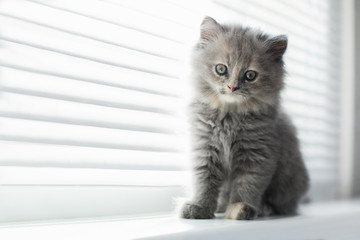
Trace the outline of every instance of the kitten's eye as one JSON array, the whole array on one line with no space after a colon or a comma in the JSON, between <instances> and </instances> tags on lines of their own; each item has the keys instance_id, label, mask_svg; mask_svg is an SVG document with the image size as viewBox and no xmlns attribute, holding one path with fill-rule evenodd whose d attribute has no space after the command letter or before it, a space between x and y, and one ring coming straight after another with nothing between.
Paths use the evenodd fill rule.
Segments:
<instances>
[{"instance_id":1,"label":"kitten's eye","mask_svg":"<svg viewBox=\"0 0 360 240\"><path fill-rule=\"evenodd\" d=\"M255 71L249 70L247 71L246 71L244 75L246 80L249 81L254 81L256 79L257 75L257 73Z\"/></svg>"},{"instance_id":2,"label":"kitten's eye","mask_svg":"<svg viewBox=\"0 0 360 240\"><path fill-rule=\"evenodd\" d=\"M221 64L217 64L215 68L216 73L221 76L226 74L227 72L227 67L225 65Z\"/></svg>"}]
</instances>

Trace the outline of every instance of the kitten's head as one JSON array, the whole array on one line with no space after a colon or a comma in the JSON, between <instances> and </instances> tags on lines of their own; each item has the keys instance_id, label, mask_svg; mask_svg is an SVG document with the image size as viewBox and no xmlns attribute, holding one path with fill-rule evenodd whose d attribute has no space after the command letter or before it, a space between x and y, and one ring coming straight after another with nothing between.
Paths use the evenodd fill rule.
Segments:
<instances>
[{"instance_id":1,"label":"kitten's head","mask_svg":"<svg viewBox=\"0 0 360 240\"><path fill-rule=\"evenodd\" d=\"M247 110L260 108L265 105L277 105L280 91L282 89L283 83L284 70L282 57L287 47L287 37L283 35L272 37L249 28L244 28L240 26L232 26L220 25L213 19L206 16L201 25L201 36L199 41L194 50L193 59L193 72L195 76L196 85L201 98L218 107L225 105L232 105L237 107L237 109Z\"/></svg>"}]
</instances>

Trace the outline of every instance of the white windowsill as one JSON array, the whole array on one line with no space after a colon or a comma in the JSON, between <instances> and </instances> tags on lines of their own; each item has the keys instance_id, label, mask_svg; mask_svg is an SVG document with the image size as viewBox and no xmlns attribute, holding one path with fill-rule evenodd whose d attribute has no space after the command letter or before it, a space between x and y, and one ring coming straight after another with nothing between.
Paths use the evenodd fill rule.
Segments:
<instances>
[{"instance_id":1,"label":"white windowsill","mask_svg":"<svg viewBox=\"0 0 360 240\"><path fill-rule=\"evenodd\" d=\"M18 224L4 225L0 226L0 233L1 239L35 239L39 240L46 239L50 239L54 240L61 239L91 240L95 239L108 240L115 239L119 240L130 239L221 239L275 239L280 240L299 239L303 240L312 239L316 240L321 239L327 240L336 239L346 240L346 239L360 240L360 200L350 201L312 204L302 207L300 215L295 217L266 219L260 219L253 221L241 221L225 220L220 217L212 220L190 220L180 219L176 217L164 216L153 218L131 219L110 219L55 223L23 224Z\"/></svg>"}]
</instances>

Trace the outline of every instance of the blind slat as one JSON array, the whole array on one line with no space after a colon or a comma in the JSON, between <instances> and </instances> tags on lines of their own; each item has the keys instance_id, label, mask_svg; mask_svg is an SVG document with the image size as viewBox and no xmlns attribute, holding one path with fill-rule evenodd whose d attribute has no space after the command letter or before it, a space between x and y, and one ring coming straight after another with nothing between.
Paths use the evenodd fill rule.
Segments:
<instances>
[{"instance_id":1,"label":"blind slat","mask_svg":"<svg viewBox=\"0 0 360 240\"><path fill-rule=\"evenodd\" d=\"M141 66L147 71L154 71L154 66L158 65L163 66L163 74L172 74L178 71L175 66L179 65L178 61L148 54L123 47L110 45L105 43L84 37L32 24L12 18L6 17L0 15L0 20L4 25L0 34L0 37L6 40L13 41L45 49L51 49L51 50L100 62L108 63L110 65L128 66L134 68ZM122 35L127 34L117 30L117 34ZM61 42L57 40L61 38Z\"/></svg>"},{"instance_id":2,"label":"blind slat","mask_svg":"<svg viewBox=\"0 0 360 240\"><path fill-rule=\"evenodd\" d=\"M162 170L171 171L186 170L187 166L184 160L186 157L182 152L160 152L135 150L113 149L107 149L91 147L68 146L51 144L31 143L11 141L0 141L2 148L2 152L0 156L1 165L6 166L25 166L29 167L78 168L86 168L109 169L142 170Z\"/></svg>"},{"instance_id":3,"label":"blind slat","mask_svg":"<svg viewBox=\"0 0 360 240\"><path fill-rule=\"evenodd\" d=\"M116 129L112 129L89 126L83 126L68 124L50 122L19 119L0 117L2 130L0 134L0 139L19 139L43 142L49 141L49 142L69 144L98 147L102 147L130 149L153 151L178 151L182 148L181 139L173 135L159 133L141 132Z\"/></svg>"},{"instance_id":4,"label":"blind slat","mask_svg":"<svg viewBox=\"0 0 360 240\"><path fill-rule=\"evenodd\" d=\"M0 173L2 185L82 185L86 185L129 186L183 186L184 176L189 174L187 172L179 171L149 171L139 170L131 171L133 170L89 169L69 169L47 168L8 167L0 167ZM150 178L146 179L142 177L147 174ZM26 182L20 176L26 176Z\"/></svg>"},{"instance_id":5,"label":"blind slat","mask_svg":"<svg viewBox=\"0 0 360 240\"><path fill-rule=\"evenodd\" d=\"M146 33L140 32L133 29L107 22L99 21L90 17L86 17L76 14L56 9L32 2L20 0L16 1L7 0L0 3L0 14L1 14L22 20L31 23L65 32L70 34L92 39L101 42L110 44L114 46L121 46L139 50L171 58L179 58L178 54L179 50L183 49L183 45L176 42ZM105 10L99 11L96 9L97 12L102 12L107 14ZM71 3L75 4L79 1L72 1ZM84 6L90 2L88 0ZM128 18L127 23L130 18ZM143 44L145 42L148 44Z\"/></svg>"},{"instance_id":6,"label":"blind slat","mask_svg":"<svg viewBox=\"0 0 360 240\"><path fill-rule=\"evenodd\" d=\"M290 25L284 25L283 19L287 20L288 24L293 24L294 32L301 29L313 34L316 34L321 37L327 34L328 29L329 19L326 19L327 14L323 14L319 17L317 21L313 21L314 16L319 13L311 13L310 11L309 17L303 17L303 13L300 13L289 6L289 3L285 3L281 1L275 1L274 0L270 8L264 1L258 0L254 0L251 2L254 7L258 9L263 9L269 14L271 14L271 20L278 23L282 21L282 25L286 27ZM303 20L299 21L300 17Z\"/></svg>"},{"instance_id":7,"label":"blind slat","mask_svg":"<svg viewBox=\"0 0 360 240\"><path fill-rule=\"evenodd\" d=\"M43 79L44 78L50 78L54 79L59 78L73 80L102 85L148 93L159 95L175 97L180 97L183 90L183 86L179 85L177 80L157 75L142 73L144 72L138 72L126 69L117 69L115 76L115 71L104 72L102 79L99 74L93 76L84 72L77 73L77 71L73 70L68 74L61 72L57 72L58 68L52 71L46 68L42 68L28 60L22 62L8 61L7 58L4 62L0 61L0 68L3 74L8 74L22 76L31 78L32 77ZM177 84L179 92L175 92L170 89L162 89L158 86L164 86L167 84ZM120 79L117 74L122 74Z\"/></svg>"},{"instance_id":8,"label":"blind slat","mask_svg":"<svg viewBox=\"0 0 360 240\"><path fill-rule=\"evenodd\" d=\"M303 39L308 43L315 45L329 47L336 46L336 43L333 43L326 38L326 31L320 32L318 28L317 31L312 31L311 28L302 26L297 19L292 19L291 15L285 15L285 17L281 14L277 14L276 6L268 7L265 8L258 5L253 1L243 1L243 4L240 5L238 1L225 0L227 1L217 1L216 3L220 6L227 8L231 11L235 11L239 13L239 15L245 16L250 18L261 23L257 25L266 26L272 26L277 29L277 32L282 31L293 36L296 36ZM324 28L325 24L320 27ZM273 19L270 21L266 20L268 19Z\"/></svg>"},{"instance_id":9,"label":"blind slat","mask_svg":"<svg viewBox=\"0 0 360 240\"><path fill-rule=\"evenodd\" d=\"M22 54L26 56L27 52L35 51L44 52L44 54L55 54L59 55L59 58L69 58L69 61L73 61L80 62L80 61L89 62L89 65L104 65L116 68L125 68L143 72L175 78L174 73L178 72L178 64L171 62L165 61L162 59L142 54L138 54L131 51L125 50L117 51L120 49L102 49L96 46L88 46L88 49L97 49L102 56L100 57L89 56L85 54L89 54L92 50L86 51L86 43L81 44L80 41L78 46L83 46L78 48L75 42L73 46L77 49L75 50L66 50L65 47L61 46L57 48L30 43L22 40L13 39L0 36L3 41L3 45L9 48L14 48L13 52L19 52L19 49L26 49ZM156 66L163 66L163 69L157 69ZM71 43L63 42L67 46ZM86 52L84 55L78 51ZM112 61L114 57L116 60ZM121 61L117 61L121 59Z\"/></svg>"},{"instance_id":10,"label":"blind slat","mask_svg":"<svg viewBox=\"0 0 360 240\"><path fill-rule=\"evenodd\" d=\"M48 6L48 8L59 9L65 12L70 12L80 16L84 16L104 22L115 24L140 31L151 35L158 36L171 40L175 42L182 43L184 38L189 32L188 28L170 21L165 21L149 15L145 15L136 11L133 11L129 9L125 9L115 4L110 4L105 1L96 1L79 0L75 2L70 0L58 1L43 1L39 0L30 2L44 6ZM102 8L102 12L98 10Z\"/></svg>"},{"instance_id":11,"label":"blind slat","mask_svg":"<svg viewBox=\"0 0 360 240\"><path fill-rule=\"evenodd\" d=\"M173 116L162 114L140 111L135 111L117 108L105 107L96 105L58 100L26 95L2 92L1 96L0 107L0 116L38 120L72 124L92 126L117 129L126 129L136 131L140 131L166 133L173 133L182 129L183 123L177 118ZM151 123L142 119L152 119Z\"/></svg>"},{"instance_id":12,"label":"blind slat","mask_svg":"<svg viewBox=\"0 0 360 240\"><path fill-rule=\"evenodd\" d=\"M182 8L175 2L159 0L154 0L150 1L146 0L121 1L115 0L106 0L104 1L114 5L118 8L123 9L129 9L136 12L153 17L167 21L173 22L176 24L181 25L187 28L187 29L196 28L196 31L198 26L194 25L194 22L197 22L199 19L199 14L195 13L189 9ZM197 4L194 1L193 4ZM138 7L141 6L141 8ZM183 17L186 16L186 18Z\"/></svg>"},{"instance_id":13,"label":"blind slat","mask_svg":"<svg viewBox=\"0 0 360 240\"><path fill-rule=\"evenodd\" d=\"M1 90L4 91L57 99L111 107L118 108L138 109L153 112L168 113L172 113L176 112L177 107L181 105L180 99L172 97L146 93L142 92L118 88L110 86L102 85L81 81L74 81L70 79L60 78L56 77L42 76L35 75L20 71L5 70L4 73L7 77L2 81ZM149 100L147 101L143 101L144 98ZM83 71L86 72L85 65ZM59 70L61 72L61 66Z\"/></svg>"}]
</instances>

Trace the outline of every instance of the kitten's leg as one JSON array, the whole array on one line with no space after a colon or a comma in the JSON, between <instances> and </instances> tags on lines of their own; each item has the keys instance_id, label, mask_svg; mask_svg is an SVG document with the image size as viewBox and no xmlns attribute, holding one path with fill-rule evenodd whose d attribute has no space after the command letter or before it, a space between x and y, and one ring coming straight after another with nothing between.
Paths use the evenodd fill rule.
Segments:
<instances>
[{"instance_id":1,"label":"kitten's leg","mask_svg":"<svg viewBox=\"0 0 360 240\"><path fill-rule=\"evenodd\" d=\"M265 193L264 198L265 202L272 207L274 214L279 215L297 215L297 210L298 204L301 198L307 190L309 186L308 176L304 167L300 166L301 167L289 168L290 163L289 160L287 165L280 164L279 168L272 181Z\"/></svg>"},{"instance_id":2,"label":"kitten's leg","mask_svg":"<svg viewBox=\"0 0 360 240\"><path fill-rule=\"evenodd\" d=\"M194 200L184 205L181 211L181 217L191 219L209 219L214 217L214 213L216 209L217 205L217 200L219 195L219 191L224 178L224 170L222 165L219 160L218 153L216 149L208 147L207 151L203 151L198 156L196 160L198 165L195 168L195 178L196 182L195 187L195 195Z\"/></svg>"},{"instance_id":3,"label":"kitten's leg","mask_svg":"<svg viewBox=\"0 0 360 240\"><path fill-rule=\"evenodd\" d=\"M264 202L271 206L273 209L275 214L280 215L296 215L298 203L309 187L309 177L304 163L301 154L298 140L296 136L296 132L291 123L287 120L285 116L282 116L279 120L278 124L279 140L282 146L278 149L282 152L279 157L276 172L264 196Z\"/></svg>"},{"instance_id":4,"label":"kitten's leg","mask_svg":"<svg viewBox=\"0 0 360 240\"><path fill-rule=\"evenodd\" d=\"M298 196L293 197L289 197L287 193L283 194L285 193L283 192L276 191L271 193L271 195L266 196L266 202L264 205L263 212L262 216L277 215L296 215L297 213L297 208L299 200Z\"/></svg>"},{"instance_id":5,"label":"kitten's leg","mask_svg":"<svg viewBox=\"0 0 360 240\"><path fill-rule=\"evenodd\" d=\"M260 172L254 173L244 173L234 179L232 185L230 200L230 204L227 209L226 214L227 219L247 220L256 218L261 211L261 207L262 197L265 190L270 180L271 176L271 172L262 173Z\"/></svg>"},{"instance_id":6,"label":"kitten's leg","mask_svg":"<svg viewBox=\"0 0 360 240\"><path fill-rule=\"evenodd\" d=\"M223 213L225 212L227 207L229 203L230 191L230 185L228 181L226 181L222 186L220 189L220 194L218 198L218 204L217 208L216 213Z\"/></svg>"}]
</instances>

